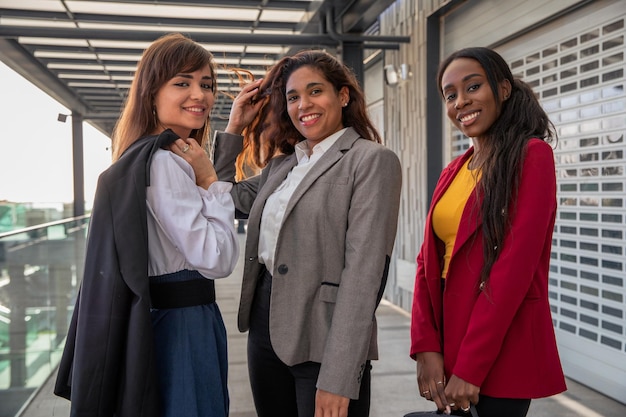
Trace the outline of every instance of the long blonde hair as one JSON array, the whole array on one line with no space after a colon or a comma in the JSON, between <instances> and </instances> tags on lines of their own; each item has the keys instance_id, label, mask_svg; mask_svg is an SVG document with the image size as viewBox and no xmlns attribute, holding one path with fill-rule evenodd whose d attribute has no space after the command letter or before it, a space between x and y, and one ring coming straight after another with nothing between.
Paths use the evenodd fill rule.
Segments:
<instances>
[{"instance_id":1,"label":"long blonde hair","mask_svg":"<svg viewBox=\"0 0 626 417\"><path fill-rule=\"evenodd\" d=\"M215 65L213 55L198 43L179 33L171 33L163 36L152 43L144 52L134 76L123 111L115 127L113 134L113 160L116 161L126 149L139 139L154 132L158 126L158 121L154 108L154 101L156 93L166 82L181 72L193 72L209 65L214 81L213 88L215 94L217 82ZM193 129L190 135L203 145L208 138L210 128L209 119L201 129Z\"/></svg>"}]
</instances>

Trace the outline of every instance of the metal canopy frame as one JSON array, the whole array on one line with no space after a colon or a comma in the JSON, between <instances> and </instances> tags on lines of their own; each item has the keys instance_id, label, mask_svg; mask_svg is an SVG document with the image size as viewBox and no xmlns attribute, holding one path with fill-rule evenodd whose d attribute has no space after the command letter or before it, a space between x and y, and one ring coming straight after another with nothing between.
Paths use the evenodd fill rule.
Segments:
<instances>
[{"instance_id":1,"label":"metal canopy frame","mask_svg":"<svg viewBox=\"0 0 626 417\"><path fill-rule=\"evenodd\" d=\"M176 1L154 0L19 0L0 0L0 60L73 112L74 117L88 122L105 134L110 136L124 102L138 60L149 43L168 32L182 32L202 44L215 55L218 65L218 94L211 117L212 125L217 128L228 119L233 96L239 91L238 81L227 68L244 68L260 78L269 67L283 56L305 48L322 48L341 55L346 51L344 61L355 69L357 75L362 74L362 59L356 58L363 49L397 49L400 43L409 41L408 37L363 35L377 21L378 17L395 0L194 0Z\"/></svg>"}]
</instances>

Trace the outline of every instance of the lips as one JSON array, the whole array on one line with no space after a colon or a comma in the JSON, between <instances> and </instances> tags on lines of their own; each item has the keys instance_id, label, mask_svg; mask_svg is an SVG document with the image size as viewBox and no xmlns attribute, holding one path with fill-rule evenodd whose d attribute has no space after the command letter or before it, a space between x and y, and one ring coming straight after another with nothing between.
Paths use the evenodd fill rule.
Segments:
<instances>
[{"instance_id":1,"label":"lips","mask_svg":"<svg viewBox=\"0 0 626 417\"><path fill-rule=\"evenodd\" d=\"M307 125L315 121L321 117L321 115L319 114L310 114L302 116L299 118L300 122L304 125Z\"/></svg>"},{"instance_id":2,"label":"lips","mask_svg":"<svg viewBox=\"0 0 626 417\"><path fill-rule=\"evenodd\" d=\"M200 107L194 106L196 107L188 107L184 108L185 110L190 112L195 113L203 114L205 111L205 107Z\"/></svg>"},{"instance_id":3,"label":"lips","mask_svg":"<svg viewBox=\"0 0 626 417\"><path fill-rule=\"evenodd\" d=\"M470 123L474 120L476 119L480 112L476 111L471 113L466 113L457 118L458 121L465 125Z\"/></svg>"}]
</instances>

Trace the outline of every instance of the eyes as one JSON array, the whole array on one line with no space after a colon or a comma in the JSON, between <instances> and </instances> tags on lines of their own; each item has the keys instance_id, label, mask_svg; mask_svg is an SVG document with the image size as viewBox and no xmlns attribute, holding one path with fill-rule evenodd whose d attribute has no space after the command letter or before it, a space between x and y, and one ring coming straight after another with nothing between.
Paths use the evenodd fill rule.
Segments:
<instances>
[{"instance_id":1,"label":"eyes","mask_svg":"<svg viewBox=\"0 0 626 417\"><path fill-rule=\"evenodd\" d=\"M288 103L292 103L296 102L299 98L301 96L291 93L293 94L288 94L286 98L287 102ZM323 92L321 88L316 88L309 89L309 95L312 96L317 96L321 94Z\"/></svg>"},{"instance_id":2,"label":"eyes","mask_svg":"<svg viewBox=\"0 0 626 417\"><path fill-rule=\"evenodd\" d=\"M208 79L204 80L204 78L199 84L202 89L213 92L214 90L214 84L213 80ZM173 84L174 86L182 88L187 88L191 86L191 82L187 80L182 80L180 81L174 81Z\"/></svg>"},{"instance_id":3,"label":"eyes","mask_svg":"<svg viewBox=\"0 0 626 417\"><path fill-rule=\"evenodd\" d=\"M443 96L444 94L444 100L448 102L456 99L457 95L455 91L444 91ZM482 85L482 83L471 83L467 88L467 92L469 93L477 91Z\"/></svg>"}]
</instances>

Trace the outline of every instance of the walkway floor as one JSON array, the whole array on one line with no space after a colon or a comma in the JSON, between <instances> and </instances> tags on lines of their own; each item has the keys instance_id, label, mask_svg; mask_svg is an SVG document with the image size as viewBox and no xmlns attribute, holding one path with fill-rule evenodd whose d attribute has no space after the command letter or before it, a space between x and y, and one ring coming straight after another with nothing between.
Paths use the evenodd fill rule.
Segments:
<instances>
[{"instance_id":1,"label":"walkway floor","mask_svg":"<svg viewBox=\"0 0 626 417\"><path fill-rule=\"evenodd\" d=\"M372 400L371 417L402 417L410 411L434 409L432 404L418 396L417 392L414 362L408 357L410 319L408 313L383 300L377 314L379 329L380 360L373 363L372 378ZM229 337L229 385L231 400L231 408L230 417L256 417L249 387L246 360L246 334L239 333L236 328L236 317L239 295L242 261L230 277L216 282L218 300L226 325ZM626 405L606 397L572 380L568 380L568 392L549 398L532 401L528 417L626 417ZM69 401L53 396L52 391L55 374L33 397L33 401L15 417L69 417ZM240 235L242 249L244 246L244 235Z\"/></svg>"}]
</instances>

